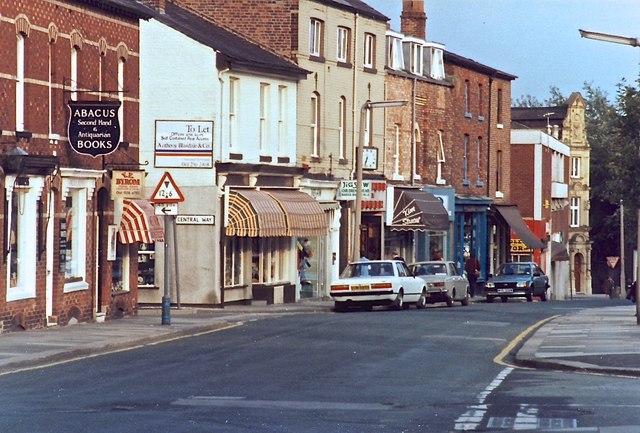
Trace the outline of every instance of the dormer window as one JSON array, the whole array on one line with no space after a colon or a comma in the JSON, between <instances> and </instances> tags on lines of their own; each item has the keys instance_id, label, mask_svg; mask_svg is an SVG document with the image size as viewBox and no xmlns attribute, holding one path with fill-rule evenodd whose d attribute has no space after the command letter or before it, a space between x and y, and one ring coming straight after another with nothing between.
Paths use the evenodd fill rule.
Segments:
<instances>
[{"instance_id":1,"label":"dormer window","mask_svg":"<svg viewBox=\"0 0 640 433\"><path fill-rule=\"evenodd\" d=\"M408 37L403 40L403 51L404 57L410 63L405 65L405 69L412 74L419 75L423 75L423 41L416 38Z\"/></svg>"},{"instance_id":2,"label":"dormer window","mask_svg":"<svg viewBox=\"0 0 640 433\"><path fill-rule=\"evenodd\" d=\"M405 68L404 63L403 51L402 46L402 35L388 32L386 37L387 41L387 55L386 64L390 69L397 70L402 70Z\"/></svg>"},{"instance_id":3,"label":"dormer window","mask_svg":"<svg viewBox=\"0 0 640 433\"><path fill-rule=\"evenodd\" d=\"M432 42L427 42L424 48L424 62L425 74L434 79L443 80L445 76L443 56L444 50L444 45Z\"/></svg>"}]
</instances>

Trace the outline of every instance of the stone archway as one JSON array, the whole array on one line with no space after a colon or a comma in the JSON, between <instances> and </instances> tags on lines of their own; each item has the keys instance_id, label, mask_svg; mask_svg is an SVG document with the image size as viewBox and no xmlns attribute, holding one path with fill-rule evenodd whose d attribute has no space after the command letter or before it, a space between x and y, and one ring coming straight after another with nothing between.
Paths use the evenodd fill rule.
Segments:
<instances>
[{"instance_id":1,"label":"stone archway","mask_svg":"<svg viewBox=\"0 0 640 433\"><path fill-rule=\"evenodd\" d=\"M574 277L575 293L582 293L583 291L582 285L583 279L583 267L584 259L582 253L577 253L574 257Z\"/></svg>"}]
</instances>

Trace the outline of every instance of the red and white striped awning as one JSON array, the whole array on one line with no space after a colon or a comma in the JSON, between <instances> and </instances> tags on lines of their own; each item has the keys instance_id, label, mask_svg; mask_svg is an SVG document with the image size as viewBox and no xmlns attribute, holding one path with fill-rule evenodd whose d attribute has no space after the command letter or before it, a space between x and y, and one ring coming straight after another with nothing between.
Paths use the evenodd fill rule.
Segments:
<instances>
[{"instance_id":1,"label":"red and white striped awning","mask_svg":"<svg viewBox=\"0 0 640 433\"><path fill-rule=\"evenodd\" d=\"M140 199L125 199L123 202L123 212L118 234L119 241L124 244L130 244L135 242L150 243L157 241L162 241L164 238L164 229L159 217L155 215L153 207L148 201Z\"/></svg>"}]
</instances>

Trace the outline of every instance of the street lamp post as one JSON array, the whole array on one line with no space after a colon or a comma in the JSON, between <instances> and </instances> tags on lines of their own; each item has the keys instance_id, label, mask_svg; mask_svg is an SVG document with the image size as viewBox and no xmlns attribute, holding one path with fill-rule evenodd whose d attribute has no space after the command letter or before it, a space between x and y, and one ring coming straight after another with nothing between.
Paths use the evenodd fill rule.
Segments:
<instances>
[{"instance_id":1,"label":"street lamp post","mask_svg":"<svg viewBox=\"0 0 640 433\"><path fill-rule=\"evenodd\" d=\"M364 126L366 122L366 116L369 109L405 106L409 102L405 100L390 100L392 101L370 102L364 103L361 108L360 121L359 137L355 163L356 165L356 193L355 204L354 227L351 260L356 262L360 257L360 240L362 216L362 200L363 168L364 130Z\"/></svg>"},{"instance_id":2,"label":"street lamp post","mask_svg":"<svg viewBox=\"0 0 640 433\"><path fill-rule=\"evenodd\" d=\"M581 37L610 43L614 43L632 46L633 47L640 47L640 39L636 38L589 31L580 29L579 32ZM636 284L635 288L636 308L636 319L637 325L640 325L640 258L639 256L636 266ZM637 245L637 250L640 257L640 207L637 211L638 224ZM621 281L621 286L625 283Z\"/></svg>"}]
</instances>

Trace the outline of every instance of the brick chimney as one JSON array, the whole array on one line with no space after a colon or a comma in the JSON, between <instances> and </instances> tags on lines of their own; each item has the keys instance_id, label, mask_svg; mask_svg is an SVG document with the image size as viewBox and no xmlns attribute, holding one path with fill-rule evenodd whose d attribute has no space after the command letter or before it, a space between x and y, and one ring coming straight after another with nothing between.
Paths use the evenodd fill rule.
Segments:
<instances>
[{"instance_id":1,"label":"brick chimney","mask_svg":"<svg viewBox=\"0 0 640 433\"><path fill-rule=\"evenodd\" d=\"M403 0L403 7L401 15L401 32L406 35L415 37L426 40L426 24L427 18L424 7L424 0Z\"/></svg>"},{"instance_id":2,"label":"brick chimney","mask_svg":"<svg viewBox=\"0 0 640 433\"><path fill-rule=\"evenodd\" d=\"M161 14L165 13L165 10L166 0L143 0L143 3L161 13Z\"/></svg>"}]
</instances>

